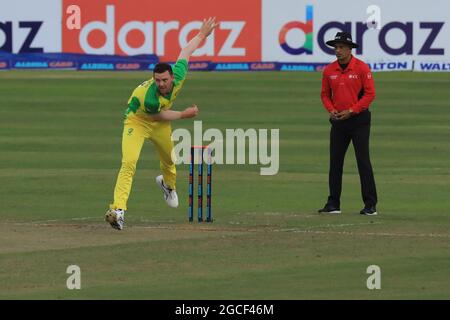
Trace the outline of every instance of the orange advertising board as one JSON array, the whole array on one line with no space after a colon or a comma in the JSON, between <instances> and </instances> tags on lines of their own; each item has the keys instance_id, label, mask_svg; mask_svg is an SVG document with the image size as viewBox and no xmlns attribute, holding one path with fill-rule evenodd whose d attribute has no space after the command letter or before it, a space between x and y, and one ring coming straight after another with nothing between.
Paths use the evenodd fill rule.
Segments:
<instances>
[{"instance_id":1,"label":"orange advertising board","mask_svg":"<svg viewBox=\"0 0 450 320\"><path fill-rule=\"evenodd\" d=\"M175 61L182 47L196 34L203 19L214 15L220 23L218 27L210 37L197 49L191 59L199 61L204 60L219 62L244 61L261 61L261 0L245 0L245 6L238 0L219 1L215 0L174 0L156 1L134 0L63 0L63 12L62 51L70 53L107 54L124 55L157 54L161 61ZM73 12L66 9L74 5L79 7L80 28L70 28L66 25L65 20L73 19Z\"/></svg>"}]
</instances>

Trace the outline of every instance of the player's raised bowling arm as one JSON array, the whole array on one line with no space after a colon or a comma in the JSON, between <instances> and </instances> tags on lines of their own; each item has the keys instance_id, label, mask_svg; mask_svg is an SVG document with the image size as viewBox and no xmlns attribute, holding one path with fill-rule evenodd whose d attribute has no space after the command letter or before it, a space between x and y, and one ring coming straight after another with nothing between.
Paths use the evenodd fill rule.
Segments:
<instances>
[{"instance_id":1,"label":"player's raised bowling arm","mask_svg":"<svg viewBox=\"0 0 450 320\"><path fill-rule=\"evenodd\" d=\"M210 18L206 20L204 20L202 25L198 33L194 38L190 40L188 44L182 49L178 58L178 60L184 59L188 61L193 52L197 49L201 42L212 33L213 30L217 27L218 23L215 22L215 18Z\"/></svg>"}]
</instances>

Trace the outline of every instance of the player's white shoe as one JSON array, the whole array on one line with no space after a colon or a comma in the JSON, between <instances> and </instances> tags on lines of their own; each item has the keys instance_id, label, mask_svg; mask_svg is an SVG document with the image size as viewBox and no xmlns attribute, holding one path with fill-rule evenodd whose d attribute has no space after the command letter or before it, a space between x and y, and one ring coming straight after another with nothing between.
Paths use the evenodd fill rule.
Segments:
<instances>
[{"instance_id":1,"label":"player's white shoe","mask_svg":"<svg viewBox=\"0 0 450 320\"><path fill-rule=\"evenodd\" d=\"M164 183L162 174L156 177L156 182L161 189L162 189L165 201L166 201L169 206L174 208L178 207L178 197L176 191L167 187Z\"/></svg>"},{"instance_id":2,"label":"player's white shoe","mask_svg":"<svg viewBox=\"0 0 450 320\"><path fill-rule=\"evenodd\" d=\"M106 212L105 217L105 221L109 222L111 226L115 229L120 230L122 230L124 226L124 210L118 209L110 209Z\"/></svg>"}]
</instances>

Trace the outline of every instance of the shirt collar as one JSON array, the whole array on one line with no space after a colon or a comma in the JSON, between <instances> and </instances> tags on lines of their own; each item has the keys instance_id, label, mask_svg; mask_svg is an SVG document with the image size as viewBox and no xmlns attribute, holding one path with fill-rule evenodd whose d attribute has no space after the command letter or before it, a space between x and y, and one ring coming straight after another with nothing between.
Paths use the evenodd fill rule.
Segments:
<instances>
[{"instance_id":1,"label":"shirt collar","mask_svg":"<svg viewBox=\"0 0 450 320\"><path fill-rule=\"evenodd\" d=\"M351 60L349 62L348 66L342 71L346 72L348 70L353 70L354 68L356 58L352 55L351 56ZM335 63L335 70L339 70L340 71L342 70L339 64L338 60L336 60Z\"/></svg>"}]
</instances>

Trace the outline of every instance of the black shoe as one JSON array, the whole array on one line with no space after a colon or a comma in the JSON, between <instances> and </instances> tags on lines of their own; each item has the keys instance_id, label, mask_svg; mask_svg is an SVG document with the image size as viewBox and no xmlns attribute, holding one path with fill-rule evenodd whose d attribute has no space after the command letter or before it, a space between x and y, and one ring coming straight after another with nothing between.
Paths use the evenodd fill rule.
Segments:
<instances>
[{"instance_id":1,"label":"black shoe","mask_svg":"<svg viewBox=\"0 0 450 320\"><path fill-rule=\"evenodd\" d=\"M366 207L360 211L360 215L361 214L369 216L372 216L377 215L376 207L374 206L370 206L372 207Z\"/></svg>"},{"instance_id":2,"label":"black shoe","mask_svg":"<svg viewBox=\"0 0 450 320\"><path fill-rule=\"evenodd\" d=\"M320 213L332 213L336 214L341 213L341 211L339 207L336 207L332 205L328 204L326 204L325 207L317 211Z\"/></svg>"}]
</instances>

